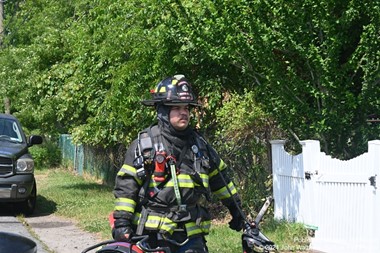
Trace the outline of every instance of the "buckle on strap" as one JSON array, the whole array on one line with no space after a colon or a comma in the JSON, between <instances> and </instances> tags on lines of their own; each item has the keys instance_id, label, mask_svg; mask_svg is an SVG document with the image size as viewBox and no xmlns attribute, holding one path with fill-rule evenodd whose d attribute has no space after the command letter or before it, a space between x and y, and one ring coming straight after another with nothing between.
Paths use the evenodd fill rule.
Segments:
<instances>
[{"instance_id":1,"label":"buckle on strap","mask_svg":"<svg viewBox=\"0 0 380 253\"><path fill-rule=\"evenodd\" d=\"M178 211L183 211L184 212L188 210L187 207L187 205L186 204L182 204L178 206Z\"/></svg>"},{"instance_id":2,"label":"buckle on strap","mask_svg":"<svg viewBox=\"0 0 380 253\"><path fill-rule=\"evenodd\" d=\"M144 231L145 224L147 220L148 214L148 210L144 207L142 207L142 209L139 223L136 230L136 235L142 235L143 233L143 229Z\"/></svg>"}]
</instances>

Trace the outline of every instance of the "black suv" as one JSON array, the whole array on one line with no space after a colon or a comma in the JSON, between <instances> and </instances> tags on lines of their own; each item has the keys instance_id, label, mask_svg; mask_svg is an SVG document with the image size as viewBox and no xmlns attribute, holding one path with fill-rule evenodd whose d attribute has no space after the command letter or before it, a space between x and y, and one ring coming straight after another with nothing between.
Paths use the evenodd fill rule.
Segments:
<instances>
[{"instance_id":1,"label":"black suv","mask_svg":"<svg viewBox=\"0 0 380 253\"><path fill-rule=\"evenodd\" d=\"M33 214L36 204L37 191L36 182L34 176L34 162L31 155L29 153L28 148L33 145L42 143L42 137L37 135L32 135L27 139L18 120L14 116L7 114L0 114L0 202L13 202L17 209L27 215Z\"/></svg>"}]
</instances>

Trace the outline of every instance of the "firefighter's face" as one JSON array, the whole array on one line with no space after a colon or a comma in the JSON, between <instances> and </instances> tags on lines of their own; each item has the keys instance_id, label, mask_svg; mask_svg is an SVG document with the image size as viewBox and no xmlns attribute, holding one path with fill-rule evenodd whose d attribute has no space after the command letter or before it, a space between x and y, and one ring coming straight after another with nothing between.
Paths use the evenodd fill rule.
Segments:
<instances>
[{"instance_id":1,"label":"firefighter's face","mask_svg":"<svg viewBox=\"0 0 380 253\"><path fill-rule=\"evenodd\" d=\"M189 121L190 116L189 107L188 105L175 105L177 106L172 106L170 110L169 117L170 123L175 129L180 131L184 130L188 127Z\"/></svg>"}]
</instances>

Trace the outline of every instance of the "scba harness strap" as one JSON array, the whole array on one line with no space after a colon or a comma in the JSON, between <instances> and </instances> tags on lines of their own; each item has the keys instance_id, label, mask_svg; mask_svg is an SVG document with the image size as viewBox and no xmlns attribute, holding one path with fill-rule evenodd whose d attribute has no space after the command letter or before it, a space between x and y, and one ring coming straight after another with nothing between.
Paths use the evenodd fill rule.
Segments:
<instances>
[{"instance_id":1,"label":"scba harness strap","mask_svg":"<svg viewBox=\"0 0 380 253\"><path fill-rule=\"evenodd\" d=\"M143 131L138 134L138 141L137 148L135 152L135 158L133 162L133 164L136 169L137 176L142 180L143 180L147 177L146 176L150 174L150 169L147 169L152 167L153 160L155 155L155 149L153 146L152 138L153 140L151 129L153 127L149 127L147 130Z\"/></svg>"},{"instance_id":2,"label":"scba harness strap","mask_svg":"<svg viewBox=\"0 0 380 253\"><path fill-rule=\"evenodd\" d=\"M146 191L149 185L149 180L144 180L154 175L155 182L160 182L158 188L162 187L170 179L168 176L175 177L174 168L177 174L179 170L178 166L182 165L183 155L187 153L189 147L185 145L182 150L181 155L177 162L176 158L170 155L166 157L166 153L162 138L162 137L156 124L139 133L137 147L135 153L135 159L133 163L136 169L137 175L144 182L139 194L140 202L146 197ZM201 167L210 167L209 159L206 153L207 147L206 142L200 134L194 131L195 144L191 148L194 155L194 161L193 168L187 171L195 183L204 188L204 193L209 201L210 199L210 194L207 187L205 187L200 175L201 171Z\"/></svg>"},{"instance_id":3,"label":"scba harness strap","mask_svg":"<svg viewBox=\"0 0 380 253\"><path fill-rule=\"evenodd\" d=\"M137 236L142 234L149 215L150 211L143 206L149 201L147 200L154 198L171 178L177 202L176 210L179 212L187 212L187 207L182 202L180 191L180 184L177 176L183 157L188 152L189 146L185 145L182 150L180 157L178 162L173 156L168 156L164 157L163 161L157 161L157 159L166 154L161 135L157 126L152 126L139 133L138 142L135 153L134 167L135 167L139 178L144 181L139 193L139 205L141 209L140 219L136 231ZM194 132L195 143L191 148L194 158L193 168L186 166L187 170L186 170L193 182L203 189L201 192L210 200L210 192L208 188L208 184L205 186L201 176L201 166L205 167L209 166L209 160L207 154L207 149L206 142L198 133ZM158 184L155 188L155 193L150 196L147 194L151 179L152 178ZM167 208L167 212L173 212L172 208ZM165 174L155 174L157 172Z\"/></svg>"}]
</instances>

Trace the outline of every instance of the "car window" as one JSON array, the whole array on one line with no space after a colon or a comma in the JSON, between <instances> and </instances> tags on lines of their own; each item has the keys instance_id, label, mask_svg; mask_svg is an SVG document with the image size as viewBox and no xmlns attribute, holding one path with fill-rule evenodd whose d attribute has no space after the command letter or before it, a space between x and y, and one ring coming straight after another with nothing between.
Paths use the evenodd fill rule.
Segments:
<instances>
[{"instance_id":1,"label":"car window","mask_svg":"<svg viewBox=\"0 0 380 253\"><path fill-rule=\"evenodd\" d=\"M16 121L9 119L0 119L0 138L1 140L6 139L8 139L12 141L21 142L23 141L22 138L21 132L16 122Z\"/></svg>"}]
</instances>

